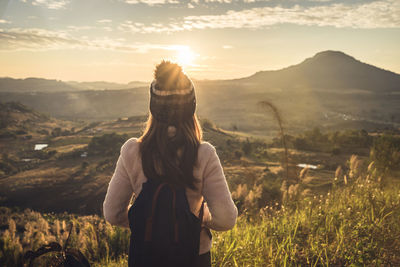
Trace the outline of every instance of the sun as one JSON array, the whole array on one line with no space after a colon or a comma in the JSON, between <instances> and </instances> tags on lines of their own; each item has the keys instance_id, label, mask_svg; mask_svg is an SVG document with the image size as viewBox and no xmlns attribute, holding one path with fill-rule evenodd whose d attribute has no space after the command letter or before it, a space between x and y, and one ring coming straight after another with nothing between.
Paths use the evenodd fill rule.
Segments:
<instances>
[{"instance_id":1,"label":"sun","mask_svg":"<svg viewBox=\"0 0 400 267\"><path fill-rule=\"evenodd\" d=\"M195 55L193 51L187 46L182 46L177 50L177 54L176 59L177 63L183 67L187 67L192 65L195 58Z\"/></svg>"}]
</instances>

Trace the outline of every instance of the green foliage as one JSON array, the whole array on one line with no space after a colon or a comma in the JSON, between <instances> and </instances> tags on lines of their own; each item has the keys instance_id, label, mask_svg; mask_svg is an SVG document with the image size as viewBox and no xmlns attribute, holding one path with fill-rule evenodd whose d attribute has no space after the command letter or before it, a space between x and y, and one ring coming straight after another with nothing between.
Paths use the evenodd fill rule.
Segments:
<instances>
[{"instance_id":1,"label":"green foliage","mask_svg":"<svg viewBox=\"0 0 400 267\"><path fill-rule=\"evenodd\" d=\"M29 210L28 209L22 212L14 211L8 208L0 207L0 245L0 266L18 266L22 264L23 260L23 253L29 250L36 250L42 245L51 242L57 242L64 244L70 228L70 223L73 222L73 227L70 239L70 247L77 248L92 262L107 262L114 260L125 258L128 252L129 244L129 230L124 228L114 227L107 223L101 218L97 216L77 216L65 214L58 215L48 214L43 214Z\"/></svg>"},{"instance_id":2,"label":"green foliage","mask_svg":"<svg viewBox=\"0 0 400 267\"><path fill-rule=\"evenodd\" d=\"M101 136L97 137L93 137L88 146L88 150L90 154L100 154L104 156L109 156L116 155L118 154L123 143L128 139L128 135L125 134L121 135L115 133L111 133L109 134L104 134Z\"/></svg>"},{"instance_id":3,"label":"green foliage","mask_svg":"<svg viewBox=\"0 0 400 267\"><path fill-rule=\"evenodd\" d=\"M207 129L215 129L216 127L214 123L211 120L204 118L200 120L201 126L202 128Z\"/></svg>"},{"instance_id":4,"label":"green foliage","mask_svg":"<svg viewBox=\"0 0 400 267\"><path fill-rule=\"evenodd\" d=\"M370 159L375 162L376 168L380 171L387 172L400 169L400 138L392 135L382 135L375 139L370 153Z\"/></svg>"},{"instance_id":5,"label":"green foliage","mask_svg":"<svg viewBox=\"0 0 400 267\"><path fill-rule=\"evenodd\" d=\"M61 135L61 128L57 127L55 128L51 131L51 135L54 137L57 137Z\"/></svg>"},{"instance_id":6,"label":"green foliage","mask_svg":"<svg viewBox=\"0 0 400 267\"><path fill-rule=\"evenodd\" d=\"M393 185L382 190L378 180L372 180L370 175L360 177L349 184L324 194L299 199L293 207L288 206L274 205L264 207L255 215L242 214L238 219L236 226L229 232L213 232L212 261L213 266L351 266L397 266L400 261L400 246L398 239L400 228L398 221L400 214L400 188ZM85 252L91 259L96 261L94 266L118 266L126 263L126 258L123 254L128 245L127 233L116 228L106 237L109 241L101 244L109 246L109 256L105 255L106 248L85 246ZM93 233L89 234L85 229L85 234L92 240L96 240ZM95 252L95 247L103 253Z\"/></svg>"},{"instance_id":7,"label":"green foliage","mask_svg":"<svg viewBox=\"0 0 400 267\"><path fill-rule=\"evenodd\" d=\"M264 207L268 203L273 203L280 202L282 196L281 195L280 189L282 181L280 177L266 169L264 172L260 173L254 171L248 170L239 177L232 177L229 181L229 186L232 191L232 197L240 213L245 213L251 215L258 213L259 209ZM245 179L242 179L244 175Z\"/></svg>"},{"instance_id":8,"label":"green foliage","mask_svg":"<svg viewBox=\"0 0 400 267\"><path fill-rule=\"evenodd\" d=\"M314 128L313 130L304 132L301 136L294 137L289 135L287 138L289 144L296 149L309 151L313 151L330 152L337 155L343 152L350 152L354 153L357 149L368 148L372 145L373 137L368 134L365 130L348 130L340 132L329 132L325 133L321 132L319 128ZM279 143L275 144L279 146Z\"/></svg>"},{"instance_id":9,"label":"green foliage","mask_svg":"<svg viewBox=\"0 0 400 267\"><path fill-rule=\"evenodd\" d=\"M398 187L392 187L381 190L378 182L361 178L352 184L323 195L303 199L298 201L295 208L289 208L282 206L268 206L261 210L258 217L251 217L241 216L235 228L231 231L223 233L214 232L214 244L212 248L213 260L213 266L316 266L335 266L352 265L357 266L398 265L400 261L400 245L397 240L400 230L398 219L400 215L400 195Z\"/></svg>"},{"instance_id":10,"label":"green foliage","mask_svg":"<svg viewBox=\"0 0 400 267\"><path fill-rule=\"evenodd\" d=\"M242 157L243 153L239 150L235 150L234 152L234 156L236 159L240 159Z\"/></svg>"},{"instance_id":11,"label":"green foliage","mask_svg":"<svg viewBox=\"0 0 400 267\"><path fill-rule=\"evenodd\" d=\"M81 164L81 169L83 169L83 170L87 168L89 165L90 164L86 161L83 161Z\"/></svg>"},{"instance_id":12,"label":"green foliage","mask_svg":"<svg viewBox=\"0 0 400 267\"><path fill-rule=\"evenodd\" d=\"M264 188L279 190L280 179L266 169L263 176L247 173L247 184L238 184L233 196L242 212L234 229L227 232L214 232L212 255L213 266L266 266L270 265L281 266L321 266L338 265L371 266L382 265L397 266L400 262L400 245L398 238L400 231L398 220L400 213L400 186L394 182L385 187L378 176L376 167L372 164L367 168L356 155L349 160L348 172L337 171L336 177L344 180L344 184L337 181L329 192L319 195L303 195L298 198L292 198L285 206L266 199L271 193ZM13 266L22 263L22 253L30 249L36 249L41 245L53 241L63 243L67 235L69 222L74 221L74 226L71 238L71 245L81 250L95 266L116 266L126 263L126 257L129 245L129 230L117 227L113 227L97 216L83 216L42 214L28 210L21 212L13 211L8 208L0 208L0 250L1 266Z\"/></svg>"},{"instance_id":13,"label":"green foliage","mask_svg":"<svg viewBox=\"0 0 400 267\"><path fill-rule=\"evenodd\" d=\"M261 163L267 159L270 159L270 156L267 151L268 144L263 140L252 138L241 139L236 137L230 137L228 138L224 137L221 143L220 141L212 139L211 143L217 147L218 154L224 162L228 162L240 160L244 156L250 159Z\"/></svg>"},{"instance_id":14,"label":"green foliage","mask_svg":"<svg viewBox=\"0 0 400 267\"><path fill-rule=\"evenodd\" d=\"M247 138L245 142L242 143L242 150L244 153L244 154L248 156L252 151L253 148L251 143L250 142L248 138Z\"/></svg>"},{"instance_id":15,"label":"green foliage","mask_svg":"<svg viewBox=\"0 0 400 267\"><path fill-rule=\"evenodd\" d=\"M0 132L0 139L16 139L17 137L17 133L16 135L15 131L5 129L1 129Z\"/></svg>"},{"instance_id":16,"label":"green foliage","mask_svg":"<svg viewBox=\"0 0 400 267\"><path fill-rule=\"evenodd\" d=\"M293 145L309 145L313 149L342 154L355 147L367 147L373 143L371 157L372 163L366 168L367 161L353 155L343 169L338 168L334 177L323 182L328 185L325 193L315 195L302 184L307 180L306 174L300 176L297 183L282 183L283 170L264 169L266 158L270 159L274 154L267 149L272 145L261 140L230 137L224 136L217 145L217 150L222 159L230 163L232 175L227 176L233 199L237 205L241 214L234 229L227 232L214 232L212 255L213 266L305 266L352 265L357 266L370 265L397 266L400 262L400 246L398 239L400 232L398 221L400 214L400 189L395 179L389 180L388 168L395 170L398 165L399 137L385 136L371 137L364 131L353 131L325 133L315 129L299 137L288 136L287 140ZM129 244L129 230L117 227L113 227L97 216L80 216L64 214L43 214L29 210L18 211L0 207L0 266L15 266L22 263L22 253L30 249L36 249L45 243L53 241L64 243L67 234L69 222L74 221L71 239L73 247L81 249L94 266L119 266L127 264L127 255ZM89 155L101 155L106 157L94 162L79 161L80 167L78 172L89 177L98 172L106 172L113 169L115 162L112 158L118 154L121 146L129 136L112 133L92 138L88 147ZM80 157L82 150L69 151L71 157ZM5 155L1 162L15 163ZM272 163L269 168L280 168ZM75 143L79 140L72 139L68 142ZM275 145L281 147L279 138ZM246 168L250 164L255 164L250 168ZM286 191L286 200L282 201Z\"/></svg>"},{"instance_id":17,"label":"green foliage","mask_svg":"<svg viewBox=\"0 0 400 267\"><path fill-rule=\"evenodd\" d=\"M45 136L49 135L49 131L45 129L40 129L36 132L43 135L47 135Z\"/></svg>"},{"instance_id":18,"label":"green foliage","mask_svg":"<svg viewBox=\"0 0 400 267\"><path fill-rule=\"evenodd\" d=\"M0 170L5 174L12 174L18 172L18 165L15 159L8 156L8 154L4 153L3 153L1 158L0 161Z\"/></svg>"},{"instance_id":19,"label":"green foliage","mask_svg":"<svg viewBox=\"0 0 400 267\"><path fill-rule=\"evenodd\" d=\"M54 137L62 136L66 136L71 135L71 131L66 129L62 130L61 128L57 127L55 128L51 131L51 135Z\"/></svg>"}]
</instances>

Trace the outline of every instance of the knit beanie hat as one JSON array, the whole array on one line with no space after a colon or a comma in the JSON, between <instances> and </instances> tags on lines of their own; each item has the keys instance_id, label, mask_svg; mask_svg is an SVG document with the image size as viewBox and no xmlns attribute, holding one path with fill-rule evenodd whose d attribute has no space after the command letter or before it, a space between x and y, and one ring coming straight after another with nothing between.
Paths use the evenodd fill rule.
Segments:
<instances>
[{"instance_id":1,"label":"knit beanie hat","mask_svg":"<svg viewBox=\"0 0 400 267\"><path fill-rule=\"evenodd\" d=\"M150 87L150 111L153 117L158 121L166 123L171 125L175 125L192 117L196 108L196 101L194 87L192 82L179 65L168 61L162 61L158 66L157 64L154 74L154 79Z\"/></svg>"}]
</instances>

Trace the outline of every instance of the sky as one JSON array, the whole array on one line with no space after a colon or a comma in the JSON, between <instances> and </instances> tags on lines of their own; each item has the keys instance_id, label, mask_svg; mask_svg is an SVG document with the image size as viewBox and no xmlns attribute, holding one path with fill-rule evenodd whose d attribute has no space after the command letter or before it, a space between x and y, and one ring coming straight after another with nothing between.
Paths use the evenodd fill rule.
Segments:
<instances>
[{"instance_id":1,"label":"sky","mask_svg":"<svg viewBox=\"0 0 400 267\"><path fill-rule=\"evenodd\" d=\"M275 70L299 63L321 51L328 50L342 51L362 61L400 74L400 0L189 0L185 1L169 0L0 0L0 77L24 78L36 77L70 81L106 81L124 83L132 81L151 81L155 65L163 59L177 61L193 79L225 79L246 77L262 70Z\"/></svg>"}]
</instances>

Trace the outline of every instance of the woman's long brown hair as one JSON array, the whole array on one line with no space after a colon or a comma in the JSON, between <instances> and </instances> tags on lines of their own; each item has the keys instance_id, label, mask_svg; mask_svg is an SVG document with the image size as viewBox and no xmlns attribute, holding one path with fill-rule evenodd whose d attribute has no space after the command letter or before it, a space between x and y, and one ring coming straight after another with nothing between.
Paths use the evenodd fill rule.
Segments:
<instances>
[{"instance_id":1,"label":"woman's long brown hair","mask_svg":"<svg viewBox=\"0 0 400 267\"><path fill-rule=\"evenodd\" d=\"M168 131L169 125L154 119L150 112L144 133L139 139L143 170L146 177L152 179L156 179L174 185L188 187L192 189L196 189L196 184L197 180L193 174L193 169L197 159L198 148L202 139L202 130L195 113L191 119L181 122L176 125L176 132L174 136L170 137Z\"/></svg>"}]
</instances>

